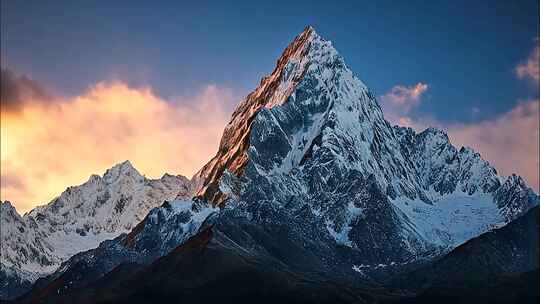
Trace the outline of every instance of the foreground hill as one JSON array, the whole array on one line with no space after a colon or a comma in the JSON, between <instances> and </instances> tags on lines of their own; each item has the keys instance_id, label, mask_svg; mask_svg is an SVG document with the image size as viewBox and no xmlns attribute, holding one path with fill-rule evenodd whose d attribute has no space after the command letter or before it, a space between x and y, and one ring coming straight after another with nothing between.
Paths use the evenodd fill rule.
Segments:
<instances>
[{"instance_id":1,"label":"foreground hill","mask_svg":"<svg viewBox=\"0 0 540 304\"><path fill-rule=\"evenodd\" d=\"M536 207L505 227L480 235L455 249L445 256L409 273L401 274L384 284L330 279L318 272L300 272L276 259L274 255L241 247L216 226L208 223L202 225L200 232L162 257L146 265L135 263L123 263L113 269L104 276L90 281L75 290L59 290L53 288L74 280L85 268L65 273L43 288L27 297L24 302L72 303L89 301L99 303L148 303L178 301L205 303L245 303L257 298L259 303L274 303L280 301L299 303L434 303L475 303L488 301L495 303L532 303L540 299L540 294L537 285L540 281L540 254L538 241L531 241L540 237L540 207Z\"/></svg>"}]
</instances>

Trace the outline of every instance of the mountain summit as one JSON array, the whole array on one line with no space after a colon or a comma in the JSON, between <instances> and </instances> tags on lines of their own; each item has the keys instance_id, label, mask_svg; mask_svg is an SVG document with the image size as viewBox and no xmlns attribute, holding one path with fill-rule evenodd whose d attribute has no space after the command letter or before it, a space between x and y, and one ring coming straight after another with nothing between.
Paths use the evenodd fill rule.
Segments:
<instances>
[{"instance_id":1,"label":"mountain summit","mask_svg":"<svg viewBox=\"0 0 540 304\"><path fill-rule=\"evenodd\" d=\"M218 182L225 170L239 176L242 173L249 159L249 147L254 138L252 129L264 127L272 128L273 111L271 109L277 107L289 107L284 103L299 105L291 119L308 119L304 121L297 121L312 130L313 139L307 134L302 138L286 138L285 148L292 150L285 162L292 168L299 165L303 154L308 150L320 126L311 126L315 122L336 118L327 116L337 100L344 99L351 103L345 106L361 109L363 116L371 112L369 116L380 123L384 122L378 104L366 96L372 96L365 86L346 66L343 59L329 42L321 38L312 27L307 27L285 50L279 59L273 72L262 79L261 84L238 105L225 129L217 155L195 176L202 182L198 194L218 204L224 199L222 191L218 188ZM291 137L295 134L281 134L279 128L278 133L267 139L269 144L280 135ZM267 126L256 126L262 119L268 119ZM320 117L310 117L311 113L323 115ZM282 149L281 154L288 152ZM267 161L278 161L276 158ZM284 146L281 142L275 143ZM282 158L286 155L278 155Z\"/></svg>"},{"instance_id":2,"label":"mountain summit","mask_svg":"<svg viewBox=\"0 0 540 304\"><path fill-rule=\"evenodd\" d=\"M122 291L116 300L126 300L140 292L154 293L165 286L152 285L150 278L161 282L172 264L180 270L203 274L198 282L210 282L241 270L280 284L283 273L295 273L296 285L319 281L310 274L352 286L380 283L391 275L442 256L473 237L508 223L539 203L538 196L517 177L503 178L477 153L469 148L456 149L445 133L433 128L417 133L411 129L392 126L386 121L373 93L352 72L330 42L320 37L312 27L307 27L284 51L272 73L238 105L224 131L217 154L193 178L195 197L191 200L174 200L152 210L130 233L100 244L98 248L76 255L34 289L33 297L78 297L77 288L81 286L103 286L122 278L122 271L136 271L148 281L138 290ZM208 269L203 265L213 265L221 260L222 269ZM188 253L199 249L208 254L192 255ZM178 256L192 256L185 265Z\"/></svg>"}]
</instances>

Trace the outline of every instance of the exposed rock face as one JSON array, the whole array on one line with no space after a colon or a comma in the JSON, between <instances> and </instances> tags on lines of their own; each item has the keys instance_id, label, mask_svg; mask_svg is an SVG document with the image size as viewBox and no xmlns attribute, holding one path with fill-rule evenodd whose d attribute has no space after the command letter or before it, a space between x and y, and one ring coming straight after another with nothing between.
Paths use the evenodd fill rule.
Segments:
<instances>
[{"instance_id":1,"label":"exposed rock face","mask_svg":"<svg viewBox=\"0 0 540 304\"><path fill-rule=\"evenodd\" d=\"M190 201L179 200L155 209L129 233L67 260L58 271L38 284L34 295L44 286L59 294L67 295L117 267L128 263L146 266L210 225L214 233L250 256L274 261L294 272L322 274L326 278L354 285L381 282L393 274L441 256L470 239L507 223L539 203L538 196L515 176L504 181L489 164L470 148L455 149L444 132L431 128L419 133L409 129L391 126L386 120L373 94L348 68L333 46L308 27L288 46L271 75L263 79L259 87L239 104L225 130L216 156L196 174L193 180L196 197ZM69 278L69 283L58 283L58 278ZM83 270L90 275L81 276Z\"/></svg>"},{"instance_id":2,"label":"exposed rock face","mask_svg":"<svg viewBox=\"0 0 540 304\"><path fill-rule=\"evenodd\" d=\"M259 87L253 92L247 96L245 100L238 105L224 131L220 144L218 154L196 174L195 179L200 181L198 194L209 200L218 204L225 200L218 186L219 180L226 169L235 174L241 174L247 161L247 149L249 145L249 136L253 121L262 108L279 104L289 96L296 85L301 79L306 68L306 61L304 61L300 69L296 69L293 73L286 74L286 65L293 61L301 62L309 50L309 40L314 31L311 27L302 32L286 49L278 61L275 70L268 76L262 79ZM286 86L279 86L285 81L290 83Z\"/></svg>"},{"instance_id":3,"label":"exposed rock face","mask_svg":"<svg viewBox=\"0 0 540 304\"><path fill-rule=\"evenodd\" d=\"M538 196L528 187L520 176L513 174L505 181L503 185L494 192L494 198L504 218L508 221L513 220L534 206L538 205Z\"/></svg>"},{"instance_id":4,"label":"exposed rock face","mask_svg":"<svg viewBox=\"0 0 540 304\"><path fill-rule=\"evenodd\" d=\"M191 197L192 193L190 181L182 176L164 175L161 179L151 180L144 177L127 161L107 170L103 177L92 175L87 182L79 186L69 188L48 204L38 207L21 217L8 201L1 204L1 255L2 275L13 277L18 275L21 282L31 283L41 276L55 271L61 263L75 254L98 246L101 241L112 238L129 231L146 216L151 209L162 204L166 200L172 200L178 197ZM9 293L10 288L2 288L2 298L5 292Z\"/></svg>"}]
</instances>

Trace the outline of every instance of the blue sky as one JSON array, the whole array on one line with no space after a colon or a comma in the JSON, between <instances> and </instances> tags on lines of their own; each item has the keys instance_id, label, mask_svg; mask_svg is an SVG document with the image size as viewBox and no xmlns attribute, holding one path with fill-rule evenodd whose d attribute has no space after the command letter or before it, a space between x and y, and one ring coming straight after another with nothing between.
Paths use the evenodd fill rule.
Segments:
<instances>
[{"instance_id":1,"label":"blue sky","mask_svg":"<svg viewBox=\"0 0 540 304\"><path fill-rule=\"evenodd\" d=\"M2 70L1 199L10 199L21 212L50 200L68 186L82 183L92 174L103 172L114 164L128 159L143 173L150 177L160 177L164 172L177 173L190 177L214 155L224 127L234 106L259 84L261 78L271 72L283 49L308 25L312 25L321 36L331 41L350 67L379 98L387 120L421 130L430 125L444 129L457 147L472 146L504 176L518 172L536 191L540 191L539 165L539 80L538 63L540 59L538 1L336 1L179 1L19 1L1 0L0 54Z\"/></svg>"},{"instance_id":2,"label":"blue sky","mask_svg":"<svg viewBox=\"0 0 540 304\"><path fill-rule=\"evenodd\" d=\"M199 1L193 2L173 1L156 4L146 1L118 1L114 3L93 1L2 1L1 54L2 67L27 75L59 94L66 95L78 94L97 82L109 79L120 79L134 85L148 84L162 97L191 95L199 88L210 83L232 88L239 98L254 88L262 76L271 71L281 51L306 25L311 24L324 37L332 41L353 71L378 94L383 94L397 84L410 85L420 82L429 84L430 88L414 115L431 115L442 121L466 121L489 118L509 110L520 99L537 96L539 91L525 82L516 80L514 69L517 63L527 57L534 46L534 38L538 36L538 1L352 1L345 3L302 1L238 1L234 3ZM478 114L472 115L471 108L479 108Z\"/></svg>"}]
</instances>

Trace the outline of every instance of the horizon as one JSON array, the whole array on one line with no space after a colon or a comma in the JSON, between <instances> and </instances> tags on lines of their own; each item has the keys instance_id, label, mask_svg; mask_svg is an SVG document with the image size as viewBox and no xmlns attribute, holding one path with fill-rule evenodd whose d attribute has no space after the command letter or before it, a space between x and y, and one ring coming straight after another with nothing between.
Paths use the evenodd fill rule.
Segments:
<instances>
[{"instance_id":1,"label":"horizon","mask_svg":"<svg viewBox=\"0 0 540 304\"><path fill-rule=\"evenodd\" d=\"M535 6L535 1L523 2L523 6L498 2L485 12L479 7L471 8L471 18L460 17L467 25L482 29L483 43L458 32L450 32L448 36L462 39L463 46L446 53L437 49L420 49L437 34L436 30L417 36L415 43L401 44L396 51L383 48L396 42L382 36L380 45L368 38L373 45L357 41L356 35L367 34L358 30L345 28L338 21L321 17L315 20L307 17L289 23L273 32L269 26L264 26L265 39L258 39L254 45L248 38L256 29L245 26L254 20L199 34L194 23L181 29L186 40L196 43L190 47L169 42L169 31L180 30L178 26L166 23L163 34L153 38L157 31L145 29L139 38L119 35L125 25L105 17L106 23L116 29L93 46L83 39L106 33L105 28L91 29L98 21L99 9L82 13L84 27L78 30L69 27L71 16L58 16L50 30L40 27L39 21L54 15L55 5L42 5L27 11L27 4L3 2L2 7L2 188L2 200L9 200L21 214L50 201L67 187L81 184L92 174L102 172L123 160L129 160L140 173L151 178L157 178L166 173L190 177L215 155L224 128L236 104L257 86L259 79L271 72L278 56L301 30L292 31L305 22L304 27L311 24L322 37L331 41L350 68L376 95L386 119L393 124L411 127L418 132L432 126L445 131L455 147L468 146L478 152L504 177L516 172L538 193L539 187L538 172L530 163L538 164L538 119L539 115L538 62L540 51L538 36L538 17L525 8ZM58 48L58 37L51 37L60 26L62 36L72 39L70 47ZM526 31L497 32L498 27L509 23ZM482 21L499 20L494 29L474 22L479 16ZM23 13L39 16L23 24L16 23ZM420 25L434 18L420 11L417 15ZM96 66L88 66L74 54L96 61ZM410 37L411 29L402 29L395 37ZM144 54L129 51L131 46L138 46ZM512 13L502 17L498 14L503 8ZM123 41L110 49L106 47L115 41ZM164 44L159 50L154 49L156 41ZM413 61L403 54L416 54ZM245 34L226 35L227 31ZM219 48L222 53L210 52ZM151 18L142 26L151 24ZM391 22L402 20L396 17Z\"/></svg>"}]
</instances>

